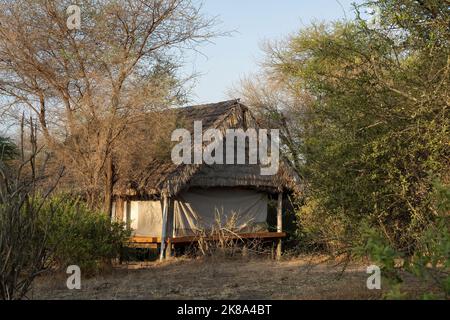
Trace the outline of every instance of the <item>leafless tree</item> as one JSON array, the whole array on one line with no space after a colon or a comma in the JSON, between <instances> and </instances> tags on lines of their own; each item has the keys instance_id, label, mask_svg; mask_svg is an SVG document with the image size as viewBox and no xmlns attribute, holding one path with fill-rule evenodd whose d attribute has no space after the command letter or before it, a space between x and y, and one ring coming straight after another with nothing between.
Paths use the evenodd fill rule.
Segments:
<instances>
[{"instance_id":1,"label":"leafless tree","mask_svg":"<svg viewBox=\"0 0 450 320\"><path fill-rule=\"evenodd\" d=\"M213 30L217 20L204 17L197 2L189 0L162 0L78 1L81 11L81 30L68 30L66 9L73 1L37 0L20 0L16 1L0 0L0 92L3 109L15 114L24 109L36 115L47 150L55 156L58 164L63 164L67 171L64 180L71 184L71 189L83 192L92 206L103 198L103 209L109 213L115 173L114 159L127 151L127 140L133 140L128 131L149 118L142 115L170 107L182 97L182 83L176 75L182 49L194 49L199 44L217 35Z\"/></svg>"}]
</instances>

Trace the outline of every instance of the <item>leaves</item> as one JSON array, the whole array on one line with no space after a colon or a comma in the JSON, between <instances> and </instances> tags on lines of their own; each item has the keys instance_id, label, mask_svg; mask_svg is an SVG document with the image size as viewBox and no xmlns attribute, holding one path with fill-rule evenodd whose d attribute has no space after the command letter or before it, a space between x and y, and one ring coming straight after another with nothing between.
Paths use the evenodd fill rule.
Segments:
<instances>
[{"instance_id":1,"label":"leaves","mask_svg":"<svg viewBox=\"0 0 450 320\"><path fill-rule=\"evenodd\" d=\"M353 218L347 228L355 230L361 221L367 219L371 224L380 228L393 247L407 252L413 247L414 240L433 218L431 204L434 177L449 176L450 143L449 120L447 107L448 93L440 84L448 82L448 48L441 45L449 34L439 30L440 38L428 38L425 44L422 33L416 33L416 24L396 25L396 32L391 31L396 19L390 10L400 3L407 8L403 12L416 22L418 14L424 14L413 4L409 5L401 1L379 1L381 13L389 17L390 23L371 30L361 18L352 21L315 25L300 31L285 47L277 51L271 67L274 72L316 98L306 106L306 112L295 120L304 128L300 150L305 162L302 168L309 185L309 194L331 215L340 216L338 212Z\"/></svg>"},{"instance_id":2,"label":"leaves","mask_svg":"<svg viewBox=\"0 0 450 320\"><path fill-rule=\"evenodd\" d=\"M0 161L4 161L9 160L15 157L18 153L17 147L15 145L10 139L3 137L0 136Z\"/></svg>"},{"instance_id":3,"label":"leaves","mask_svg":"<svg viewBox=\"0 0 450 320\"><path fill-rule=\"evenodd\" d=\"M302 159L299 169L307 187L304 206L299 210L300 236L302 240L338 253L351 250L381 264L391 279L399 281L398 268L426 277L448 271L448 255L449 208L447 200L450 178L450 118L449 111L450 37L448 1L377 0L367 1L355 7L357 17L353 20L313 25L300 31L278 46L269 46L265 72L288 88L290 96L296 96L300 93L311 98L304 100L299 112L289 119L301 134L294 147ZM379 20L370 26L359 12L369 6L378 8ZM435 279L442 288L446 288L440 276ZM398 290L393 296L402 296Z\"/></svg>"}]
</instances>

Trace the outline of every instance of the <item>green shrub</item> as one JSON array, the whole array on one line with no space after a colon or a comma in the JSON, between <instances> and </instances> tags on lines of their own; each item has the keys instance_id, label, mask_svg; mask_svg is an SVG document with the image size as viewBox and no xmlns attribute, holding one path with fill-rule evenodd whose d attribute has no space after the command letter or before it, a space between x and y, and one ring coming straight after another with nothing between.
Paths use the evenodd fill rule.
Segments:
<instances>
[{"instance_id":1,"label":"green shrub","mask_svg":"<svg viewBox=\"0 0 450 320\"><path fill-rule=\"evenodd\" d=\"M326 209L321 206L319 201L313 197L309 197L305 199L305 203L297 212L297 216L298 228L296 234L300 247L300 251L309 253L314 252L319 252L337 255L345 252L347 246L349 229L351 225L346 216L340 213L330 214Z\"/></svg>"},{"instance_id":2,"label":"green shrub","mask_svg":"<svg viewBox=\"0 0 450 320\"><path fill-rule=\"evenodd\" d=\"M11 139L0 136L0 161L6 161L14 158L18 153L17 147L11 140Z\"/></svg>"},{"instance_id":3,"label":"green shrub","mask_svg":"<svg viewBox=\"0 0 450 320\"><path fill-rule=\"evenodd\" d=\"M69 265L78 265L84 274L90 274L99 271L99 269L111 262L111 260L119 256L121 248L130 236L123 223L116 222L112 222L108 216L100 212L90 210L82 201L76 200L63 196L56 196L45 203L44 212L54 212L49 234L49 245L53 247L54 251L54 261L59 268L64 268Z\"/></svg>"},{"instance_id":4,"label":"green shrub","mask_svg":"<svg viewBox=\"0 0 450 320\"><path fill-rule=\"evenodd\" d=\"M27 186L20 181L0 180L0 300L14 300L23 299L28 293L32 283L37 276L52 266L52 254L49 250L47 232L49 223L45 223L45 218L51 222L52 212L47 210L44 217L41 204L45 197L32 197ZM0 177L6 177L5 172L0 165Z\"/></svg>"},{"instance_id":5,"label":"green shrub","mask_svg":"<svg viewBox=\"0 0 450 320\"><path fill-rule=\"evenodd\" d=\"M376 226L371 226L367 223L363 223L361 229L361 243L353 248L357 256L366 256L381 267L383 271L383 275L391 286L392 290L387 294L387 298L403 296L400 291L402 280L400 270L412 274L428 283L433 283L440 289L441 295L447 299L450 295L450 218L449 214L450 206L450 190L448 186L436 182L434 185L434 204L436 215L434 218L415 240L411 250L412 254L407 254L394 248ZM430 299L440 297L432 293L427 292L422 294L424 299Z\"/></svg>"}]
</instances>

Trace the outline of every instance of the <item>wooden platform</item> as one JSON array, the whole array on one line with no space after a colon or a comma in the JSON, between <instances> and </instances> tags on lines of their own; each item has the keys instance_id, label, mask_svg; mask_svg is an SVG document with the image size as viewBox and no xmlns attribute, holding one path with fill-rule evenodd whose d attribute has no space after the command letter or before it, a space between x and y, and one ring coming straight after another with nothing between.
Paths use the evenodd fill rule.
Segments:
<instances>
[{"instance_id":1,"label":"wooden platform","mask_svg":"<svg viewBox=\"0 0 450 320\"><path fill-rule=\"evenodd\" d=\"M233 240L246 239L280 239L286 237L286 233L282 232L259 232L257 233L244 233L233 235L228 236L227 239ZM161 238L157 237L148 237L136 236L131 238L131 240L129 243L131 247L136 247L136 246L156 244L156 245L161 243ZM187 244L195 242L201 238L198 236L185 236L183 237L178 237L167 239L166 243L167 242L174 244ZM218 236L211 236L204 239L210 241L220 240Z\"/></svg>"}]
</instances>

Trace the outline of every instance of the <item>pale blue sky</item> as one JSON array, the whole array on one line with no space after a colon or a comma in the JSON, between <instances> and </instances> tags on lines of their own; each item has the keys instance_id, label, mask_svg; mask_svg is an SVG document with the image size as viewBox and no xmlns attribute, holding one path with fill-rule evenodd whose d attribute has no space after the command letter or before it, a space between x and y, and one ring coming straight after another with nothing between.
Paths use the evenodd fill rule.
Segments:
<instances>
[{"instance_id":1,"label":"pale blue sky","mask_svg":"<svg viewBox=\"0 0 450 320\"><path fill-rule=\"evenodd\" d=\"M329 21L353 16L351 3L359 0L208 0L204 0L204 14L218 16L222 22L220 30L237 30L232 36L215 39L213 44L208 44L200 48L202 54L194 53L189 53L186 60L185 73L196 72L202 74L197 78L191 99L193 103L202 103L215 102L227 99L226 92L232 85L237 83L242 76L258 71L258 62L262 61L261 43L265 40L281 39L314 21Z\"/></svg>"}]
</instances>

